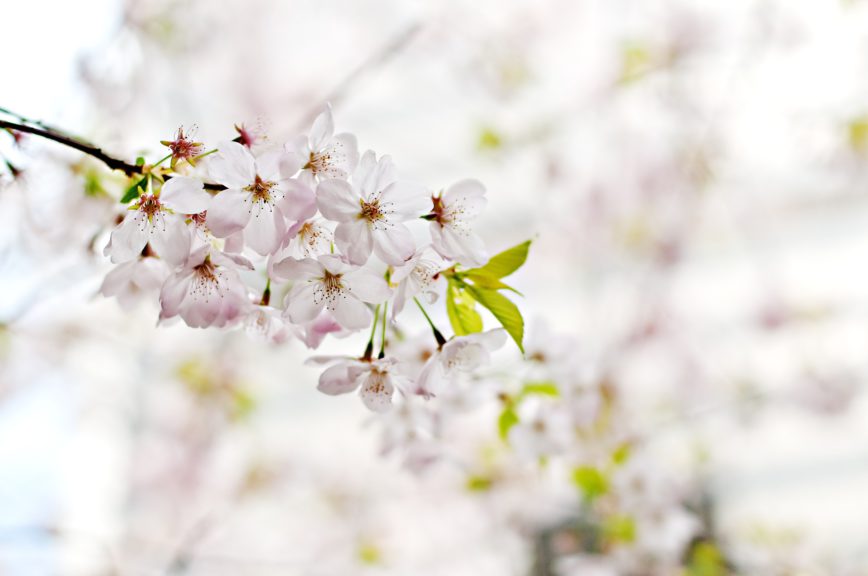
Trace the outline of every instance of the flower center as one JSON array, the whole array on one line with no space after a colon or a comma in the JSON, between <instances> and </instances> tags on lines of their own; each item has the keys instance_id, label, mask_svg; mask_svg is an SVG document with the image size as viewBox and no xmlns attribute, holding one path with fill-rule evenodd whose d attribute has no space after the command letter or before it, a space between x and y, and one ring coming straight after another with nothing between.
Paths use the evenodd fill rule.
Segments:
<instances>
[{"instance_id":1,"label":"flower center","mask_svg":"<svg viewBox=\"0 0 868 576\"><path fill-rule=\"evenodd\" d=\"M158 198L151 195L142 195L139 200L139 210L147 216L150 221L152 218L161 212L162 208Z\"/></svg>"},{"instance_id":2,"label":"flower center","mask_svg":"<svg viewBox=\"0 0 868 576\"><path fill-rule=\"evenodd\" d=\"M451 221L452 216L443 204L441 196L432 196L433 207L432 208L433 219L442 226Z\"/></svg>"},{"instance_id":3,"label":"flower center","mask_svg":"<svg viewBox=\"0 0 868 576\"><path fill-rule=\"evenodd\" d=\"M220 279L221 275L208 256L202 263L193 268L194 278L190 291L194 298L203 298L207 303L212 295L222 296L220 286Z\"/></svg>"},{"instance_id":4,"label":"flower center","mask_svg":"<svg viewBox=\"0 0 868 576\"><path fill-rule=\"evenodd\" d=\"M346 288L342 281L342 274L333 274L326 269L318 287L314 290L314 297L317 302L326 302L329 309L333 310L335 301L339 297L345 297Z\"/></svg>"},{"instance_id":5,"label":"flower center","mask_svg":"<svg viewBox=\"0 0 868 576\"><path fill-rule=\"evenodd\" d=\"M385 219L385 213L381 208L379 199L378 198L368 202L360 199L360 204L361 210L359 214L359 219L367 220L371 225Z\"/></svg>"},{"instance_id":6,"label":"flower center","mask_svg":"<svg viewBox=\"0 0 868 576\"><path fill-rule=\"evenodd\" d=\"M251 193L253 202L264 204L268 204L272 203L272 188L276 186L276 182L264 180L258 175L256 175L254 182L250 185L244 188L244 190Z\"/></svg>"},{"instance_id":7,"label":"flower center","mask_svg":"<svg viewBox=\"0 0 868 576\"><path fill-rule=\"evenodd\" d=\"M302 168L309 169L315 174L316 174L325 170L331 165L331 155L326 152L319 153L311 151L308 163Z\"/></svg>"}]
</instances>

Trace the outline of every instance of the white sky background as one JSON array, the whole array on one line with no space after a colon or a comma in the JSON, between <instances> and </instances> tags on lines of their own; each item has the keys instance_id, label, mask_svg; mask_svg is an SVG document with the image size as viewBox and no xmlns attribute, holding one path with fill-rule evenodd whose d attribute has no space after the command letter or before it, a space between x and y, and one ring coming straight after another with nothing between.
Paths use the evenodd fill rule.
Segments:
<instances>
[{"instance_id":1,"label":"white sky background","mask_svg":"<svg viewBox=\"0 0 868 576\"><path fill-rule=\"evenodd\" d=\"M365 10L353 2L245 3L192 3L199 16L253 26L225 33L225 45L196 46L198 30L191 30L194 58L159 63L128 99L119 88L95 106L78 79L79 57L96 54L98 66L150 65L153 48L131 48L115 35L122 10L113 1L2 2L0 105L80 132L131 155L171 133L178 124L198 123L202 138L222 138L232 122L265 115L276 132L289 132L309 104L328 92L357 63L406 27L421 22L424 30L407 51L359 82L352 96L335 109L339 126L357 133L362 143L392 154L405 171L438 187L465 175L479 177L493 192L484 232L497 249L539 233L529 270L519 280L529 310L582 337L590 353L642 311L647 254L612 240L679 219L681 204L668 208L666 196L649 208L636 199L660 177L664 191L684 184L668 180L657 162L688 131L706 126L725 151L714 166L717 178L705 190L682 265L667 279L651 279L649 291L664 294L664 321L674 324L676 334L623 368L649 407L680 392L680 354L698 357L711 389L699 392L691 411L732 401L742 383L768 390L785 389L806 372L853 372L861 391L866 379L868 221L863 158L847 155L843 126L868 108L865 51L868 27L864 2L844 8L833 2L651 2L643 9L630 2L442 3L372 2ZM56 310L72 325L96 316L104 322L103 340L77 342L57 366L31 351L30 386L17 388L0 408L0 511L19 510L14 523L43 522L46 512L113 542L125 520L125 483L130 482L125 410L138 401L136 385L116 378L127 363L142 362L135 349L158 338L183 353L217 348L218 338L177 328L154 331L152 309L125 317L108 302L88 302L95 280L59 298L55 293L36 315L35 326L49 326ZM865 520L852 511L868 502L868 430L864 397L837 420L819 419L789 406L764 413L747 429L728 417L702 417L693 431L713 454L729 525L790 522L845 557L864 553ZM297 347L280 359L247 345L240 358L263 363L250 370L276 398L255 434L270 455L287 448L275 439L311 433L310 442L291 442L291 451L343 469L345 461L383 473L359 422L363 417L355 400L322 398L312 393L314 372L304 372L293 390L284 391L269 367L289 368L304 356ZM614 48L633 29L652 46L664 6L681 5L708 29L708 50L686 64L681 87L655 78L609 99L602 79L619 65ZM808 316L829 309L832 314L776 334L747 329L750 317L776 296ZM500 97L478 80L488 70L474 60L516 57L531 69L529 85ZM598 186L612 198L621 234L588 234L593 224L577 218L589 189ZM476 153L475 138L481 125L494 125L507 141L531 141L491 157ZM34 263L22 262L27 274L3 275L0 296L19 297L42 272ZM768 8L771 46L754 51L758 33L747 16ZM73 544L70 565L88 567L100 554L87 537ZM657 99L684 96L698 117L692 127ZM243 459L246 442L232 435L226 460ZM558 165L559 179L546 177L546 159ZM198 505L177 521L188 526L199 513ZM113 53L98 56L110 41Z\"/></svg>"}]
</instances>

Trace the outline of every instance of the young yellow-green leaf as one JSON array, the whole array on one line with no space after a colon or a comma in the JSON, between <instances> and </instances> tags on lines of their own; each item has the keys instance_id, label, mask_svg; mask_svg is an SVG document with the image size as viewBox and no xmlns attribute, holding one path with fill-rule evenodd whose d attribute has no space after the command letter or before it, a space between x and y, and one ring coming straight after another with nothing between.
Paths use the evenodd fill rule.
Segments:
<instances>
[{"instance_id":1,"label":"young yellow-green leaf","mask_svg":"<svg viewBox=\"0 0 868 576\"><path fill-rule=\"evenodd\" d=\"M447 290L446 299L446 303L447 313L454 332L458 336L481 332L483 328L483 323L481 317L475 308L476 304L475 300L464 290L460 289L455 283L450 282Z\"/></svg>"},{"instance_id":2,"label":"young yellow-green leaf","mask_svg":"<svg viewBox=\"0 0 868 576\"><path fill-rule=\"evenodd\" d=\"M498 278L477 272L472 271L461 274L463 277L473 281L474 285L482 288L494 290L509 290L517 294L521 295L521 293L503 282Z\"/></svg>"},{"instance_id":3,"label":"young yellow-green leaf","mask_svg":"<svg viewBox=\"0 0 868 576\"><path fill-rule=\"evenodd\" d=\"M466 487L470 492L478 492L487 491L491 489L493 483L491 478L485 476L473 475L467 478Z\"/></svg>"},{"instance_id":4,"label":"young yellow-green leaf","mask_svg":"<svg viewBox=\"0 0 868 576\"><path fill-rule=\"evenodd\" d=\"M519 419L512 406L508 404L501 413L498 419L498 428L501 439L506 440L509 432L512 427L519 423Z\"/></svg>"},{"instance_id":5,"label":"young yellow-green leaf","mask_svg":"<svg viewBox=\"0 0 868 576\"><path fill-rule=\"evenodd\" d=\"M492 257L486 265L479 268L469 270L464 274L468 275L485 276L493 278L502 278L508 276L517 270L523 265L527 258L531 241L529 240L518 245L508 249Z\"/></svg>"},{"instance_id":6,"label":"young yellow-green leaf","mask_svg":"<svg viewBox=\"0 0 868 576\"><path fill-rule=\"evenodd\" d=\"M633 518L625 515L614 515L605 520L603 526L603 532L607 540L616 542L631 543L635 541L636 535L636 526Z\"/></svg>"},{"instance_id":7,"label":"young yellow-green leaf","mask_svg":"<svg viewBox=\"0 0 868 576\"><path fill-rule=\"evenodd\" d=\"M125 193L121 199L120 202L125 204L139 197L145 189L147 182L146 183L147 177L144 177L134 183Z\"/></svg>"},{"instance_id":8,"label":"young yellow-green leaf","mask_svg":"<svg viewBox=\"0 0 868 576\"><path fill-rule=\"evenodd\" d=\"M523 387L520 394L521 396L534 395L532 394L556 397L559 396L559 391L556 384L550 381L543 381L539 382L528 382Z\"/></svg>"},{"instance_id":9,"label":"young yellow-green leaf","mask_svg":"<svg viewBox=\"0 0 868 576\"><path fill-rule=\"evenodd\" d=\"M467 285L467 289L475 300L490 311L510 335L517 345L522 353L524 353L523 343L524 325L524 320L517 306L503 295L494 290L487 290L473 286Z\"/></svg>"},{"instance_id":10,"label":"young yellow-green leaf","mask_svg":"<svg viewBox=\"0 0 868 576\"><path fill-rule=\"evenodd\" d=\"M588 466L583 466L573 469L573 482L582 492L586 500L590 502L607 493L609 489L608 479L598 469Z\"/></svg>"}]
</instances>

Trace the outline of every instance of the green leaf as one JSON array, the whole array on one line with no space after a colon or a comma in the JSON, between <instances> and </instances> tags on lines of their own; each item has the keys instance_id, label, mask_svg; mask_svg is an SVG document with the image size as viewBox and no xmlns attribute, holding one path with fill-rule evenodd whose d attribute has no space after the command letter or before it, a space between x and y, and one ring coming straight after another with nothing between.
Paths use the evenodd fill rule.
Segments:
<instances>
[{"instance_id":1,"label":"green leaf","mask_svg":"<svg viewBox=\"0 0 868 576\"><path fill-rule=\"evenodd\" d=\"M499 279L488 275L473 271L462 273L463 278L472 280L475 285L482 288L496 290L504 289L509 290L517 294L521 295L521 293L503 282Z\"/></svg>"},{"instance_id":2,"label":"green leaf","mask_svg":"<svg viewBox=\"0 0 868 576\"><path fill-rule=\"evenodd\" d=\"M446 301L447 313L455 335L461 336L473 333L481 332L483 328L482 318L476 310L476 302L466 291L458 287L454 282L450 282L447 290Z\"/></svg>"},{"instance_id":3,"label":"green leaf","mask_svg":"<svg viewBox=\"0 0 868 576\"><path fill-rule=\"evenodd\" d=\"M636 526L633 518L625 515L615 515L606 519L603 525L603 533L608 540L617 542L630 543L634 542L636 537Z\"/></svg>"},{"instance_id":4,"label":"green leaf","mask_svg":"<svg viewBox=\"0 0 868 576\"><path fill-rule=\"evenodd\" d=\"M583 466L573 469L573 482L582 492L586 500L590 502L607 493L609 489L609 485L608 480L603 473L594 467L586 466Z\"/></svg>"},{"instance_id":5,"label":"green leaf","mask_svg":"<svg viewBox=\"0 0 868 576\"><path fill-rule=\"evenodd\" d=\"M508 404L501 413L498 419L498 428L501 439L506 440L508 436L510 429L514 426L519 423L519 419L512 406Z\"/></svg>"},{"instance_id":6,"label":"green leaf","mask_svg":"<svg viewBox=\"0 0 868 576\"><path fill-rule=\"evenodd\" d=\"M485 276L491 278L502 278L508 276L516 271L523 265L527 258L531 241L529 240L518 245L508 249L492 257L486 265L479 268L472 269L465 272L465 275Z\"/></svg>"},{"instance_id":7,"label":"green leaf","mask_svg":"<svg viewBox=\"0 0 868 576\"><path fill-rule=\"evenodd\" d=\"M147 177L143 177L132 185L125 193L121 199L120 202L125 204L139 197L144 191L146 187L147 183Z\"/></svg>"},{"instance_id":8,"label":"green leaf","mask_svg":"<svg viewBox=\"0 0 868 576\"><path fill-rule=\"evenodd\" d=\"M525 396L534 394L539 395L551 396L555 397L559 396L559 390L554 382L548 381L541 382L529 382L524 385L521 391L520 395Z\"/></svg>"},{"instance_id":9,"label":"green leaf","mask_svg":"<svg viewBox=\"0 0 868 576\"><path fill-rule=\"evenodd\" d=\"M467 289L472 297L483 306L488 309L506 330L514 340L521 352L524 353L523 343L524 325L524 320L517 306L503 295L494 290L489 290L467 285Z\"/></svg>"},{"instance_id":10,"label":"green leaf","mask_svg":"<svg viewBox=\"0 0 868 576\"><path fill-rule=\"evenodd\" d=\"M473 475L467 478L466 487L470 492L481 492L490 490L493 483L491 478L485 476Z\"/></svg>"}]
</instances>

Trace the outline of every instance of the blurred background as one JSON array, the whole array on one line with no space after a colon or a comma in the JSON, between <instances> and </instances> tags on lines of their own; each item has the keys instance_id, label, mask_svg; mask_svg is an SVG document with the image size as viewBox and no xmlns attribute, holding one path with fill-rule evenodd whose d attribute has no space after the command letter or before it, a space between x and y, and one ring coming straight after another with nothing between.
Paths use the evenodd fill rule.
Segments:
<instances>
[{"instance_id":1,"label":"blurred background","mask_svg":"<svg viewBox=\"0 0 868 576\"><path fill-rule=\"evenodd\" d=\"M551 0L405 1L295 0L0 0L0 106L79 134L120 157L161 156L159 143L181 126L197 125L197 139L210 143L234 135L233 124L255 126L279 142L307 128L326 100L333 104L338 130L357 134L361 148L391 154L403 174L438 189L466 176L486 182L490 202L477 227L494 252L534 237L530 258L513 283L525 296L518 302L531 328L569 335L568 355L601 369L619 390L620 416L644 447L637 468L705 501L704 533L728 559L709 574L868 574L868 273L868 3L861 0ZM156 301L126 311L96 293L109 265L101 253L118 208L110 193L125 181L72 151L27 137L18 145L4 138L0 196L0 574L323 574L541 575L548 574L683 574L685 568L551 565L539 538L578 507L578 497L548 469L514 463L497 435L497 405L470 410L441 440L450 456L443 464L415 473L381 451L381 427L354 397L329 397L316 392L317 370L301 365L309 353L299 342L271 347L237 332L156 326Z\"/></svg>"}]
</instances>

